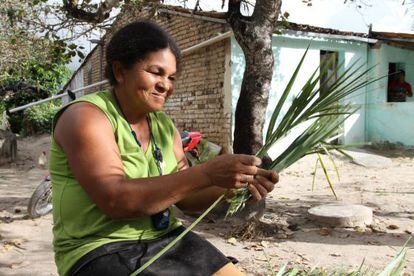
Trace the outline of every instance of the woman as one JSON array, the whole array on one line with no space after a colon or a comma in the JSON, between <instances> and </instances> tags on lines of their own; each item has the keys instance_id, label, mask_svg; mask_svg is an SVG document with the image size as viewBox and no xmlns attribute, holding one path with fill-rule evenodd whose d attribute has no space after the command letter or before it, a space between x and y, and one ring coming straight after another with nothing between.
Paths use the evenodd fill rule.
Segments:
<instances>
[{"instance_id":1,"label":"woman","mask_svg":"<svg viewBox=\"0 0 414 276\"><path fill-rule=\"evenodd\" d=\"M169 118L162 112L165 102L173 91L175 76L180 56L178 48L172 38L158 26L149 22L134 22L121 29L113 36L106 49L107 76L113 88L111 92L100 92L83 97L60 111L55 118L51 151L50 168L53 186L54 244L55 258L60 275L128 275L143 264L184 230L170 208L174 204L184 210L194 211L204 209L228 189L248 185L255 201L259 200L272 190L278 178L276 173L257 168L261 161L254 156L240 155L224 155L204 164L189 168L182 149L180 135ZM143 275L237 275L241 273L218 250L205 240L190 232L164 256L144 271Z\"/></svg>"}]
</instances>

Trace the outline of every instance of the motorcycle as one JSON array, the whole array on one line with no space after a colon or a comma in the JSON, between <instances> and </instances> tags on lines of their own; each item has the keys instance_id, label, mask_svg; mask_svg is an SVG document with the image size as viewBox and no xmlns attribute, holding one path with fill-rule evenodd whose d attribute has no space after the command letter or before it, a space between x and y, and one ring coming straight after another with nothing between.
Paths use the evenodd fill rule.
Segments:
<instances>
[{"instance_id":1,"label":"motorcycle","mask_svg":"<svg viewBox=\"0 0 414 276\"><path fill-rule=\"evenodd\" d=\"M34 191L29 201L27 209L30 218L37 218L45 215L51 212L53 208L52 203L52 189L51 178L48 173ZM201 138L202 136L200 132L194 132L182 131L181 134L181 138L183 149L189 162L190 166L194 165L198 163L202 163L206 158L200 158L200 152L198 148L200 145ZM219 149L220 147L210 142L206 141L201 143L204 145L207 144L215 152L207 154L209 157L214 156L219 154ZM202 146L203 150L203 156L207 149L205 149Z\"/></svg>"}]
</instances>

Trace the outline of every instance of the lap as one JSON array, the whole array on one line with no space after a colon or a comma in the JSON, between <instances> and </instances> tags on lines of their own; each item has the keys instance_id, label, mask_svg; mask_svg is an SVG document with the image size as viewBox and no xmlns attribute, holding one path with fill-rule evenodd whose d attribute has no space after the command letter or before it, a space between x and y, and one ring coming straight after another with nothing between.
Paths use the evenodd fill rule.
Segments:
<instances>
[{"instance_id":1,"label":"lap","mask_svg":"<svg viewBox=\"0 0 414 276\"><path fill-rule=\"evenodd\" d=\"M116 243L105 245L89 253L80 260L72 269L71 275L129 275L156 254L186 228L181 227L158 239L149 241L143 241ZM206 240L192 232L190 232L166 253L146 269L139 275L212 275L220 270L228 264L229 260L217 249ZM93 253L99 257L94 257L88 259L88 255L93 256Z\"/></svg>"}]
</instances>

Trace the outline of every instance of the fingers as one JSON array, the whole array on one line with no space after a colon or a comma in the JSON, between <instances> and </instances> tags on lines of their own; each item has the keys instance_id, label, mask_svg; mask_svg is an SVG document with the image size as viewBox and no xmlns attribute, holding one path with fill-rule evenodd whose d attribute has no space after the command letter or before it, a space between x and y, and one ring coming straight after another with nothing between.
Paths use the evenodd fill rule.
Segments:
<instances>
[{"instance_id":1,"label":"fingers","mask_svg":"<svg viewBox=\"0 0 414 276\"><path fill-rule=\"evenodd\" d=\"M249 155L239 154L238 156L241 163L245 165L252 166L260 166L262 161L261 160L260 158L256 157L257 156Z\"/></svg>"},{"instance_id":2,"label":"fingers","mask_svg":"<svg viewBox=\"0 0 414 276\"><path fill-rule=\"evenodd\" d=\"M248 187L249 190L252 195L252 201L255 202L259 201L264 198L265 198L268 193L268 191L262 186L256 183L254 184L249 184Z\"/></svg>"},{"instance_id":3,"label":"fingers","mask_svg":"<svg viewBox=\"0 0 414 276\"><path fill-rule=\"evenodd\" d=\"M255 179L256 180L255 183L252 183L256 186L260 186L264 188L266 192L266 193L271 192L274 188L274 186L275 184L266 178L262 176L258 175L257 175Z\"/></svg>"},{"instance_id":4,"label":"fingers","mask_svg":"<svg viewBox=\"0 0 414 276\"><path fill-rule=\"evenodd\" d=\"M275 172L271 173L266 173L266 175L270 175L271 180L259 174L254 177L255 181L247 186L252 195L252 201L254 202L259 201L265 197L266 197L268 193L272 191L274 188L275 182L271 181L278 175Z\"/></svg>"},{"instance_id":5,"label":"fingers","mask_svg":"<svg viewBox=\"0 0 414 276\"><path fill-rule=\"evenodd\" d=\"M255 182L254 178L257 173L258 169L257 165L259 165L261 161L260 159L254 156L248 155L238 155L236 160L240 162L237 168L238 173L236 177L236 187L247 187L247 185Z\"/></svg>"},{"instance_id":6,"label":"fingers","mask_svg":"<svg viewBox=\"0 0 414 276\"><path fill-rule=\"evenodd\" d=\"M240 174L237 181L235 185L236 188L242 188L247 187L249 183L254 183L256 181L253 174L252 175Z\"/></svg>"},{"instance_id":7,"label":"fingers","mask_svg":"<svg viewBox=\"0 0 414 276\"><path fill-rule=\"evenodd\" d=\"M251 193L252 197L250 200L253 202L255 202L260 201L262 197L260 193L254 185L250 184L249 183L248 188L249 192Z\"/></svg>"},{"instance_id":8,"label":"fingers","mask_svg":"<svg viewBox=\"0 0 414 276\"><path fill-rule=\"evenodd\" d=\"M259 168L261 163L261 159L252 155L234 154L236 155L224 155L216 157L203 165L203 172L210 181L209 181L208 185L215 186L219 186L225 188L238 188L247 187L250 183L254 186L258 185L254 192L259 194L265 195L273 189L274 183L278 182L278 177L277 173ZM257 178L254 176L262 176Z\"/></svg>"},{"instance_id":9,"label":"fingers","mask_svg":"<svg viewBox=\"0 0 414 276\"><path fill-rule=\"evenodd\" d=\"M274 184L278 182L279 178L278 173L274 171L265 169L259 168L255 165L246 165L247 163L254 164L260 164L260 159L254 156L244 155L239 155L239 159L242 163L242 166L238 168L243 172L238 176L237 181L236 187L244 187L249 186L250 183L254 186L249 188L257 195L253 197L259 200L267 195L267 193L273 190Z\"/></svg>"},{"instance_id":10,"label":"fingers","mask_svg":"<svg viewBox=\"0 0 414 276\"><path fill-rule=\"evenodd\" d=\"M255 180L255 175L253 174L242 174L240 177L240 179L241 177L240 182L245 183L253 183Z\"/></svg>"},{"instance_id":11,"label":"fingers","mask_svg":"<svg viewBox=\"0 0 414 276\"><path fill-rule=\"evenodd\" d=\"M276 183L279 181L279 177L278 173L272 170L266 170L259 168L257 170L257 175L263 176L264 177L271 181L271 182Z\"/></svg>"}]
</instances>

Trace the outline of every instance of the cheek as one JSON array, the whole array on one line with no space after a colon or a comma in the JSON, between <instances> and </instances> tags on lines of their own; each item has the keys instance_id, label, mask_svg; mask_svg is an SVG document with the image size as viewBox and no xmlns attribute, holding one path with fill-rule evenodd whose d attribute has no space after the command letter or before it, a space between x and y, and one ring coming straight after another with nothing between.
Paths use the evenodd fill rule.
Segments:
<instances>
[{"instance_id":1,"label":"cheek","mask_svg":"<svg viewBox=\"0 0 414 276\"><path fill-rule=\"evenodd\" d=\"M167 98L168 98L173 94L174 88L172 87L167 93Z\"/></svg>"},{"instance_id":2,"label":"cheek","mask_svg":"<svg viewBox=\"0 0 414 276\"><path fill-rule=\"evenodd\" d=\"M155 78L151 77L144 77L146 78L141 78L137 79L137 85L141 87L142 89L149 90L153 90L156 85L157 81Z\"/></svg>"}]
</instances>

